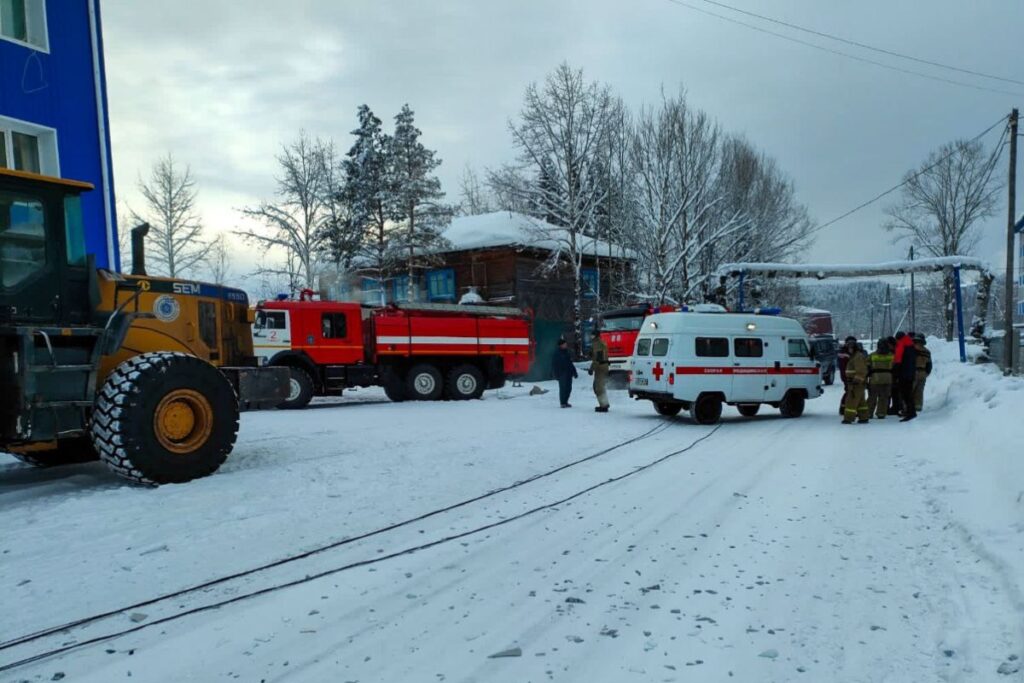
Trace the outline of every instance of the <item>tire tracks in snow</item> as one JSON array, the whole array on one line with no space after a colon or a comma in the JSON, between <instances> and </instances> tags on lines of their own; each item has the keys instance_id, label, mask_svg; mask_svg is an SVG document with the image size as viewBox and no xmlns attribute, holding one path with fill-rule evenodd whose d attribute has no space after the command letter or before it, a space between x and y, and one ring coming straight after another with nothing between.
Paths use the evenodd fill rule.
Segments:
<instances>
[{"instance_id":1,"label":"tire tracks in snow","mask_svg":"<svg viewBox=\"0 0 1024 683\"><path fill-rule=\"evenodd\" d=\"M443 508L436 509L415 517L255 567L166 594L21 636L0 643L0 651L5 651L58 635L65 636L71 631L102 622L111 618L250 576L426 520L515 489L587 462L665 431L673 423L665 421L643 433L597 452L505 486ZM684 448L664 456L653 462L619 476L600 482L569 497L481 527L413 547L348 564L315 574L175 613L115 632L64 644L57 648L0 665L1 672L135 632L197 613L214 609L344 571L409 554L501 526L584 495L593 490L631 476L689 450L715 433L716 428Z\"/></svg>"}]
</instances>

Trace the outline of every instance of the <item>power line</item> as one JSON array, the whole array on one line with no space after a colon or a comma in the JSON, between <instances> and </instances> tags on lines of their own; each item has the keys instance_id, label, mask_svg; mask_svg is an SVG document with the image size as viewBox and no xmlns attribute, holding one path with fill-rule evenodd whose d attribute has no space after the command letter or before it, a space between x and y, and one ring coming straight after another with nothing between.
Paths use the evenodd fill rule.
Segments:
<instances>
[{"instance_id":1,"label":"power line","mask_svg":"<svg viewBox=\"0 0 1024 683\"><path fill-rule=\"evenodd\" d=\"M977 90L1018 97L1024 97L1023 93L992 88L946 78L896 66L830 48L761 27L704 9L680 0L666 0L671 3L682 7L763 33L825 52L890 70L927 79Z\"/></svg>"},{"instance_id":2,"label":"power line","mask_svg":"<svg viewBox=\"0 0 1024 683\"><path fill-rule=\"evenodd\" d=\"M962 73L1020 85L1024 85L1024 81L999 76L934 61L863 43L825 32L819 31L736 7L714 0L703 0L703 2L806 33L836 41L849 45L931 66L950 70Z\"/></svg>"},{"instance_id":3,"label":"power line","mask_svg":"<svg viewBox=\"0 0 1024 683\"><path fill-rule=\"evenodd\" d=\"M906 177L903 181L833 219L812 229L811 233L817 232L824 229L873 204L899 189L918 177L938 166L952 156L960 149L955 144L950 152L937 160L932 164ZM999 125L1007 120L1008 116L1003 116L993 124L967 142L974 142L982 138ZM994 154L1001 151L1002 137L1001 138ZM996 160L992 160L993 166ZM1005 136L1006 128L1003 134Z\"/></svg>"}]
</instances>

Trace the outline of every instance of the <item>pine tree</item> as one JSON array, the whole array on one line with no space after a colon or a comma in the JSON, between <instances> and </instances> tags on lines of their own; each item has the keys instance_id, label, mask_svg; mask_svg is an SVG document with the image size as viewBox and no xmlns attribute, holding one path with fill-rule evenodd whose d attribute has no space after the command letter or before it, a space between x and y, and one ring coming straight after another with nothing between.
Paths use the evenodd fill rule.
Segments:
<instances>
[{"instance_id":1,"label":"pine tree","mask_svg":"<svg viewBox=\"0 0 1024 683\"><path fill-rule=\"evenodd\" d=\"M435 152L426 148L420 141L421 132L414 124L414 113L407 103L395 117L395 129L389 148L392 198L393 202L392 215L405 224L395 236L395 246L405 252L408 277L408 297L411 302L416 298L415 272L418 265L431 260L431 254L447 245L442 233L454 213L453 208L440 202L445 196L439 180L434 173L441 163L435 156Z\"/></svg>"},{"instance_id":2,"label":"pine tree","mask_svg":"<svg viewBox=\"0 0 1024 683\"><path fill-rule=\"evenodd\" d=\"M360 255L365 261L367 268L375 272L381 289L382 303L384 303L384 286L394 267L391 232L389 222L395 220L394 209L396 202L389 160L392 139L381 131L381 120L364 104L358 108L359 127L352 132L356 139L342 164L344 176L341 197L348 208L350 221L364 236Z\"/></svg>"}]
</instances>

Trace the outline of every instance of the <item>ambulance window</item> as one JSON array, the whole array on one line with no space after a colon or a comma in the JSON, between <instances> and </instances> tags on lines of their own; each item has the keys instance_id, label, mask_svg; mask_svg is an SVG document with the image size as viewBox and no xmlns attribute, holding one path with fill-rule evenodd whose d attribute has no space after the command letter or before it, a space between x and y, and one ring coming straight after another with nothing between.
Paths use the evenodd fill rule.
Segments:
<instances>
[{"instance_id":1,"label":"ambulance window","mask_svg":"<svg viewBox=\"0 0 1024 683\"><path fill-rule=\"evenodd\" d=\"M763 357L763 341L758 338L736 338L734 341L734 352L736 357L741 358L756 358Z\"/></svg>"},{"instance_id":2,"label":"ambulance window","mask_svg":"<svg viewBox=\"0 0 1024 683\"><path fill-rule=\"evenodd\" d=\"M806 358L810 356L806 342L802 339L790 339L788 342L788 356L792 358Z\"/></svg>"},{"instance_id":3,"label":"ambulance window","mask_svg":"<svg viewBox=\"0 0 1024 683\"><path fill-rule=\"evenodd\" d=\"M322 335L324 339L335 338L344 338L347 336L345 315L341 313L326 313L322 315Z\"/></svg>"},{"instance_id":4,"label":"ambulance window","mask_svg":"<svg viewBox=\"0 0 1024 683\"><path fill-rule=\"evenodd\" d=\"M695 355L698 357L728 357L729 353L729 347L727 338L716 338L696 337Z\"/></svg>"},{"instance_id":5,"label":"ambulance window","mask_svg":"<svg viewBox=\"0 0 1024 683\"><path fill-rule=\"evenodd\" d=\"M642 338L638 340L637 346L636 355L641 356L649 356L651 349L651 339L647 338Z\"/></svg>"},{"instance_id":6,"label":"ambulance window","mask_svg":"<svg viewBox=\"0 0 1024 683\"><path fill-rule=\"evenodd\" d=\"M669 339L665 338L659 338L654 340L652 347L652 356L663 357L667 355L669 346Z\"/></svg>"}]
</instances>

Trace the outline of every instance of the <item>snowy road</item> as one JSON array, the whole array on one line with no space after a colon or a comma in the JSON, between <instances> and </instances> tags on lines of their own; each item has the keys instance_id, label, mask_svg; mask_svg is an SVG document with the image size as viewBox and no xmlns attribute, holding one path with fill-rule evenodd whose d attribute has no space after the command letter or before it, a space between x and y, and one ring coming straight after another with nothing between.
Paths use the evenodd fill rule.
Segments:
<instances>
[{"instance_id":1,"label":"snowy road","mask_svg":"<svg viewBox=\"0 0 1024 683\"><path fill-rule=\"evenodd\" d=\"M120 484L96 464L40 472L0 461L2 641L209 580L419 516L588 457L584 462L466 505L263 572L129 612L70 633L0 651L1 664L319 573L325 576L0 673L0 680L132 681L790 681L1021 681L1024 632L1024 468L1015 450L1024 439L1024 387L979 367L959 367L941 347L925 415L913 423L839 427L835 392L809 404L805 418L783 421L774 411L750 420L731 411L718 431L656 416L648 405L613 394L613 413L595 416L581 381L573 411L555 409L555 399L509 388L467 404L387 404L371 391L309 411L246 414L237 449L219 475L192 484L148 490ZM413 554L389 555L441 541Z\"/></svg>"}]
</instances>

